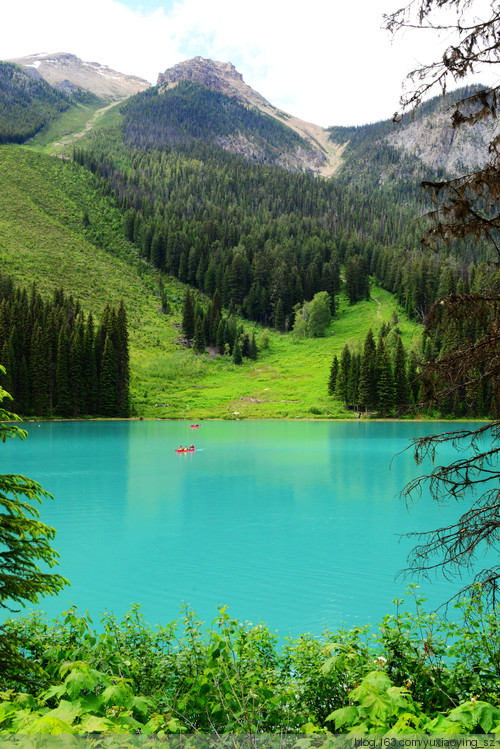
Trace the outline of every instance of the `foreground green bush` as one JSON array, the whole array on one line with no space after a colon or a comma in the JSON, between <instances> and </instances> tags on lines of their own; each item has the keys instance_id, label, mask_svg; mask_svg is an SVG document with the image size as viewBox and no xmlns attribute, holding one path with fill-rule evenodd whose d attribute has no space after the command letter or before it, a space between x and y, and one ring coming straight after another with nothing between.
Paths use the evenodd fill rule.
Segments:
<instances>
[{"instance_id":1,"label":"foreground green bush","mask_svg":"<svg viewBox=\"0 0 500 749\"><path fill-rule=\"evenodd\" d=\"M231 619L224 607L208 629L187 607L180 621L154 629L145 623L139 606L134 606L121 623L109 613L103 616L99 632L95 631L88 616L81 617L72 609L62 619L50 623L39 613L6 624L6 630L14 634L33 670L14 675L0 696L0 731L8 733L135 733L156 734L192 732L213 733L339 732L352 733L500 733L500 626L496 612L487 612L465 600L458 606L459 620L453 623L423 611L423 603L412 590L416 608L413 614L397 610L373 630L368 627L326 633L321 637L305 635L282 642L263 625L254 626Z\"/></svg>"}]
</instances>

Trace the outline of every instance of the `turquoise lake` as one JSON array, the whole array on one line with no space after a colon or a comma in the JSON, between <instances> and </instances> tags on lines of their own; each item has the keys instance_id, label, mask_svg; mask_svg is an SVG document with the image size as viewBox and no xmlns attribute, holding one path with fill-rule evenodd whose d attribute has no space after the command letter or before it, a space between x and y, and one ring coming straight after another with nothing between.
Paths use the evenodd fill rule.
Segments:
<instances>
[{"instance_id":1,"label":"turquoise lake","mask_svg":"<svg viewBox=\"0 0 500 749\"><path fill-rule=\"evenodd\" d=\"M399 534L445 524L458 507L438 508L427 495L408 510L397 495L405 483L422 471L415 466L411 451L398 455L413 437L450 430L452 423L296 422L204 422L197 431L186 422L94 422L29 423L27 441L11 440L1 447L2 473L21 473L36 480L55 497L41 506L41 519L59 531L53 544L61 556L58 571L73 583L56 598L45 598L39 606L51 616L62 612L71 600L82 613L88 609L96 623L104 610L123 616L133 602L141 604L145 617L152 625L176 619L184 600L209 624L216 616L218 604L227 604L231 616L256 623L262 621L283 636L376 622L393 610L392 599L403 594L407 582L395 579L412 544ZM443 602L461 585L440 580L419 583L432 608ZM175 447L193 442L198 450L192 454L175 454ZM440 452L438 462L449 462L456 454L451 449Z\"/></svg>"}]
</instances>

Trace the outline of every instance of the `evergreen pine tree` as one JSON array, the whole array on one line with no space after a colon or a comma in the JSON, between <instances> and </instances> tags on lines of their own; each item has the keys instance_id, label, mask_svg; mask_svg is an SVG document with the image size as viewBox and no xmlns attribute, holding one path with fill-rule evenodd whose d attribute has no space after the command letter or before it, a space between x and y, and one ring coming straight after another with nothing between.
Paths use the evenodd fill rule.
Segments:
<instances>
[{"instance_id":1,"label":"evergreen pine tree","mask_svg":"<svg viewBox=\"0 0 500 749\"><path fill-rule=\"evenodd\" d=\"M351 353L347 344L345 344L342 353L337 378L336 389L336 394L339 399L343 401L346 406L348 402L348 381L351 362Z\"/></svg>"},{"instance_id":2,"label":"evergreen pine tree","mask_svg":"<svg viewBox=\"0 0 500 749\"><path fill-rule=\"evenodd\" d=\"M225 341L224 350L226 350L226 344L229 349L229 353L232 354L235 343L236 335L236 325L233 317L229 317L226 321L225 332Z\"/></svg>"},{"instance_id":3,"label":"evergreen pine tree","mask_svg":"<svg viewBox=\"0 0 500 749\"><path fill-rule=\"evenodd\" d=\"M205 339L204 328L201 316L199 314L196 319L194 335L194 341L193 345L195 353L204 353L205 349Z\"/></svg>"},{"instance_id":4,"label":"evergreen pine tree","mask_svg":"<svg viewBox=\"0 0 500 749\"><path fill-rule=\"evenodd\" d=\"M50 401L49 396L49 389L50 385L49 378L49 363L47 359L47 353L44 343L42 329L37 321L32 332L30 355L30 375L31 407L33 414L40 416L45 416L49 415L49 405Z\"/></svg>"},{"instance_id":5,"label":"evergreen pine tree","mask_svg":"<svg viewBox=\"0 0 500 749\"><path fill-rule=\"evenodd\" d=\"M359 388L358 394L360 406L367 411L375 408L377 403L377 388L375 366L376 368L376 347L371 327L366 337L364 344L361 362Z\"/></svg>"},{"instance_id":6,"label":"evergreen pine tree","mask_svg":"<svg viewBox=\"0 0 500 749\"><path fill-rule=\"evenodd\" d=\"M95 339L94 325L92 313L89 313L86 324L84 340L84 383L85 401L84 412L89 415L97 414L98 409L98 395L99 391Z\"/></svg>"},{"instance_id":7,"label":"evergreen pine tree","mask_svg":"<svg viewBox=\"0 0 500 749\"><path fill-rule=\"evenodd\" d=\"M100 370L99 391L99 413L103 416L117 416L118 382L116 353L111 337L107 334L105 342Z\"/></svg>"},{"instance_id":8,"label":"evergreen pine tree","mask_svg":"<svg viewBox=\"0 0 500 749\"><path fill-rule=\"evenodd\" d=\"M249 358L253 360L256 360L258 355L258 351L256 342L255 335L253 332L252 335L250 343L250 347Z\"/></svg>"},{"instance_id":9,"label":"evergreen pine tree","mask_svg":"<svg viewBox=\"0 0 500 749\"><path fill-rule=\"evenodd\" d=\"M238 339L237 337L234 343L233 354L233 360L234 364L238 365L242 364L243 359L240 344Z\"/></svg>"},{"instance_id":10,"label":"evergreen pine tree","mask_svg":"<svg viewBox=\"0 0 500 749\"><path fill-rule=\"evenodd\" d=\"M242 337L241 350L243 358L249 358L250 352L250 339L248 334L244 334Z\"/></svg>"},{"instance_id":11,"label":"evergreen pine tree","mask_svg":"<svg viewBox=\"0 0 500 749\"><path fill-rule=\"evenodd\" d=\"M186 291L184 303L182 324L182 328L184 336L189 342L193 340L195 329L195 321L193 300L189 288Z\"/></svg>"},{"instance_id":12,"label":"evergreen pine tree","mask_svg":"<svg viewBox=\"0 0 500 749\"><path fill-rule=\"evenodd\" d=\"M408 405L410 401L410 396L408 384L408 377L406 365L406 356L401 337L399 335L397 344L394 362L394 374L395 396L395 404L398 409Z\"/></svg>"},{"instance_id":13,"label":"evergreen pine tree","mask_svg":"<svg viewBox=\"0 0 500 749\"><path fill-rule=\"evenodd\" d=\"M59 332L56 365L55 407L56 413L61 416L72 416L73 412L72 401L70 386L69 359L69 351L70 343L68 326L64 325Z\"/></svg>"},{"instance_id":14,"label":"evergreen pine tree","mask_svg":"<svg viewBox=\"0 0 500 749\"><path fill-rule=\"evenodd\" d=\"M85 407L84 386L83 358L84 352L84 323L82 317L79 317L70 340L69 355L69 367L70 387L73 406L72 411L73 417L78 417L83 411Z\"/></svg>"},{"instance_id":15,"label":"evergreen pine tree","mask_svg":"<svg viewBox=\"0 0 500 749\"><path fill-rule=\"evenodd\" d=\"M283 304L281 298L279 298L276 305L274 321L274 326L278 331L283 332L285 331L286 322L285 321L285 316L283 308Z\"/></svg>"},{"instance_id":16,"label":"evergreen pine tree","mask_svg":"<svg viewBox=\"0 0 500 749\"><path fill-rule=\"evenodd\" d=\"M216 346L219 354L222 355L224 354L225 336L225 322L221 319L218 326L217 330L216 341Z\"/></svg>"},{"instance_id":17,"label":"evergreen pine tree","mask_svg":"<svg viewBox=\"0 0 500 749\"><path fill-rule=\"evenodd\" d=\"M394 381L389 353L388 353L384 338L381 338L377 349L376 358L377 386L377 407L382 415L387 415L393 412L395 403L395 392Z\"/></svg>"},{"instance_id":18,"label":"evergreen pine tree","mask_svg":"<svg viewBox=\"0 0 500 749\"><path fill-rule=\"evenodd\" d=\"M358 409L359 397L359 383L360 377L361 355L354 352L351 356L351 360L347 384L347 403L352 408Z\"/></svg>"},{"instance_id":19,"label":"evergreen pine tree","mask_svg":"<svg viewBox=\"0 0 500 749\"><path fill-rule=\"evenodd\" d=\"M116 318L116 331L114 336L117 362L117 375L118 379L117 388L117 414L125 418L130 416L130 408L129 385L130 376L129 357L127 317L123 299L120 304Z\"/></svg>"},{"instance_id":20,"label":"evergreen pine tree","mask_svg":"<svg viewBox=\"0 0 500 749\"><path fill-rule=\"evenodd\" d=\"M413 405L419 402L419 394L421 386L418 376L417 362L415 354L411 351L408 358L408 384L410 391L410 400Z\"/></svg>"},{"instance_id":21,"label":"evergreen pine tree","mask_svg":"<svg viewBox=\"0 0 500 749\"><path fill-rule=\"evenodd\" d=\"M330 374L328 384L328 391L329 395L334 395L335 393L339 364L337 356L335 355L332 362L330 369Z\"/></svg>"}]
</instances>

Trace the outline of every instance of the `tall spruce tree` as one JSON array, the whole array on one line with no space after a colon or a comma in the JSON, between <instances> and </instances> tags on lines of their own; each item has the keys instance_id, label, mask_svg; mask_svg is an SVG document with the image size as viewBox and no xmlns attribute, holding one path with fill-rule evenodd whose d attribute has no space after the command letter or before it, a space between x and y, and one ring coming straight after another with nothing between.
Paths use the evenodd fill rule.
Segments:
<instances>
[{"instance_id":1,"label":"tall spruce tree","mask_svg":"<svg viewBox=\"0 0 500 749\"><path fill-rule=\"evenodd\" d=\"M280 332L285 332L285 317L282 300L279 298L276 305L274 320L274 325L276 329Z\"/></svg>"},{"instance_id":2,"label":"tall spruce tree","mask_svg":"<svg viewBox=\"0 0 500 749\"><path fill-rule=\"evenodd\" d=\"M199 314L196 319L194 334L193 348L196 353L205 353L205 336L203 323L202 319Z\"/></svg>"},{"instance_id":3,"label":"tall spruce tree","mask_svg":"<svg viewBox=\"0 0 500 749\"><path fill-rule=\"evenodd\" d=\"M366 411L374 409L377 404L376 360L376 347L371 327L365 339L361 361L359 388L358 394L360 407Z\"/></svg>"},{"instance_id":4,"label":"tall spruce tree","mask_svg":"<svg viewBox=\"0 0 500 749\"><path fill-rule=\"evenodd\" d=\"M334 355L330 369L330 374L328 384L328 394L334 396L336 388L337 378L339 367L339 363L338 359L336 355Z\"/></svg>"},{"instance_id":5,"label":"tall spruce tree","mask_svg":"<svg viewBox=\"0 0 500 749\"><path fill-rule=\"evenodd\" d=\"M410 393L408 383L408 376L406 364L406 356L401 337L398 336L397 344L394 362L395 403L398 409L409 405L410 401Z\"/></svg>"},{"instance_id":6,"label":"tall spruce tree","mask_svg":"<svg viewBox=\"0 0 500 749\"><path fill-rule=\"evenodd\" d=\"M381 337L377 348L376 357L377 395L377 408L382 415L388 415L393 412L395 404L395 392L394 381L390 357L385 344L385 339Z\"/></svg>"},{"instance_id":7,"label":"tall spruce tree","mask_svg":"<svg viewBox=\"0 0 500 749\"><path fill-rule=\"evenodd\" d=\"M111 337L107 335L105 341L102 359L99 387L99 413L103 416L115 416L117 413L118 389L118 379L117 362L115 348Z\"/></svg>"},{"instance_id":8,"label":"tall spruce tree","mask_svg":"<svg viewBox=\"0 0 500 749\"><path fill-rule=\"evenodd\" d=\"M117 364L117 415L124 417L130 416L129 382L130 378L129 357L128 337L127 316L124 304L122 299L116 317L116 324L115 341Z\"/></svg>"},{"instance_id":9,"label":"tall spruce tree","mask_svg":"<svg viewBox=\"0 0 500 749\"><path fill-rule=\"evenodd\" d=\"M234 343L233 352L233 360L234 364L238 365L242 364L243 359L240 345L239 340L240 339L236 338Z\"/></svg>"},{"instance_id":10,"label":"tall spruce tree","mask_svg":"<svg viewBox=\"0 0 500 749\"><path fill-rule=\"evenodd\" d=\"M60 330L58 341L56 367L55 398L55 410L58 415L69 417L73 415L73 406L70 385L69 357L70 343L68 326L64 325Z\"/></svg>"},{"instance_id":11,"label":"tall spruce tree","mask_svg":"<svg viewBox=\"0 0 500 749\"><path fill-rule=\"evenodd\" d=\"M188 287L185 296L183 311L182 326L183 334L187 341L191 342L194 336L195 328L194 306L192 296Z\"/></svg>"},{"instance_id":12,"label":"tall spruce tree","mask_svg":"<svg viewBox=\"0 0 500 749\"><path fill-rule=\"evenodd\" d=\"M343 401L346 406L348 405L348 385L349 373L351 365L351 352L348 345L345 343L341 356L337 378L336 389L336 396Z\"/></svg>"}]
</instances>

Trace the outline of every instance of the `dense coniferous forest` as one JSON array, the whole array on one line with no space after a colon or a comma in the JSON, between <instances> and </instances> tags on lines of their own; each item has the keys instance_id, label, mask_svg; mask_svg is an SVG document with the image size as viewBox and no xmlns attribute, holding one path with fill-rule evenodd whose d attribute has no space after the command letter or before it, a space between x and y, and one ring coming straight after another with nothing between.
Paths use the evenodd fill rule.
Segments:
<instances>
[{"instance_id":1,"label":"dense coniferous forest","mask_svg":"<svg viewBox=\"0 0 500 749\"><path fill-rule=\"evenodd\" d=\"M328 393L342 400L348 409L374 413L383 417L425 411L432 391L432 382L419 376L421 361L428 361L439 353L444 354L458 343L466 343L484 334L487 328L486 320L481 331L476 322L458 326L453 331L448 328L445 333L424 336L421 352L405 348L399 333L397 316L389 324L384 323L379 330L376 341L371 328L363 343L356 346L346 343L339 358L335 355L331 363L328 384ZM493 418L497 415L498 405L496 401L493 383L485 379L480 385L471 386L464 382L454 395L443 399L433 398L432 409L429 413L459 417L476 418L480 417Z\"/></svg>"},{"instance_id":2,"label":"dense coniferous forest","mask_svg":"<svg viewBox=\"0 0 500 749\"><path fill-rule=\"evenodd\" d=\"M125 140L136 147L145 148L152 146L157 148L161 145L187 143L196 140L206 143L219 143L230 136L247 139L258 151L259 160L272 162L283 151L295 148L310 149L309 145L295 132L269 115L242 105L234 99L197 83L185 81L178 84L175 88L160 92L159 87L154 87L131 98L122 108L125 119Z\"/></svg>"},{"instance_id":3,"label":"dense coniferous forest","mask_svg":"<svg viewBox=\"0 0 500 749\"><path fill-rule=\"evenodd\" d=\"M352 304L369 297L369 275L393 293L412 319L420 320L443 287L469 288L474 264L481 261L480 251L455 258L454 248L422 255L420 243L423 227L417 220L421 191L415 177L427 178L431 173L418 160L374 139L389 130L390 122L367 127L369 135L359 136L339 175L327 180L251 161L227 152L216 144L215 133L221 132L214 113L220 114L230 133L234 107L245 112L254 131L253 115L227 97L194 84L183 84L163 94L156 88L132 98L123 108L122 130L95 135L88 148L75 150L75 159L97 173L116 194L126 215L125 235L139 246L143 255L151 264L212 296L218 289L223 305L254 321L287 330L293 327L295 307L325 290L333 300L340 290L340 268L345 268L346 291ZM207 106L213 117L206 120L201 116ZM363 148L373 149L369 161Z\"/></svg>"},{"instance_id":4,"label":"dense coniferous forest","mask_svg":"<svg viewBox=\"0 0 500 749\"><path fill-rule=\"evenodd\" d=\"M0 143L23 143L42 129L48 122L70 106L71 102L69 97L58 91L43 80L31 77L20 67L10 63L0 62Z\"/></svg>"},{"instance_id":5,"label":"dense coniferous forest","mask_svg":"<svg viewBox=\"0 0 500 749\"><path fill-rule=\"evenodd\" d=\"M90 312L86 317L78 301L58 289L52 300L43 301L34 284L30 290L16 288L9 276L1 276L0 281L0 359L6 371L1 384L13 397L13 406L17 412L24 415L74 417L85 415L117 416L126 417L130 415L129 392L129 364L127 318L123 304L117 309L107 306L98 325Z\"/></svg>"}]
</instances>

